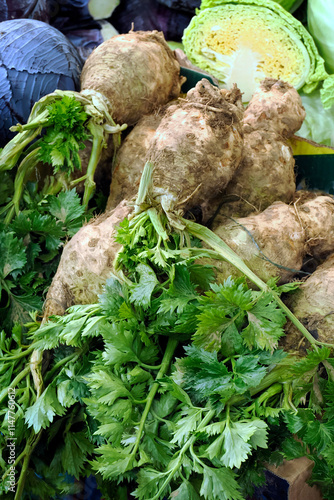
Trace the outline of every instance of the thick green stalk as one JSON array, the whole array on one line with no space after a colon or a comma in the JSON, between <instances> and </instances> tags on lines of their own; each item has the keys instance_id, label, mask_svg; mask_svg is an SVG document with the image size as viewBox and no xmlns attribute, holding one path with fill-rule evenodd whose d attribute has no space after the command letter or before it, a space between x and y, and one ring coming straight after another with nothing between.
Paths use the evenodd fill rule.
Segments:
<instances>
[{"instance_id":1,"label":"thick green stalk","mask_svg":"<svg viewBox=\"0 0 334 500\"><path fill-rule=\"evenodd\" d=\"M0 172L3 171L12 169L16 164L21 154L25 147L31 143L41 132L49 113L46 109L30 123L35 127L32 130L28 129L18 133L13 139L9 141L0 153Z\"/></svg>"},{"instance_id":2,"label":"thick green stalk","mask_svg":"<svg viewBox=\"0 0 334 500\"><path fill-rule=\"evenodd\" d=\"M12 199L10 203L13 206L16 216L19 212L19 207L24 187L28 177L35 167L39 160L39 155L40 147L31 151L28 155L24 157L17 170L14 183L14 194ZM10 210L7 215L5 219L5 224L8 225L11 221L14 215L13 210Z\"/></svg>"},{"instance_id":3,"label":"thick green stalk","mask_svg":"<svg viewBox=\"0 0 334 500\"><path fill-rule=\"evenodd\" d=\"M34 345L30 345L30 346L26 348L26 350L20 352L16 355L14 355L3 357L3 362L12 361L14 361L26 356L31 353L34 349Z\"/></svg>"},{"instance_id":4,"label":"thick green stalk","mask_svg":"<svg viewBox=\"0 0 334 500\"><path fill-rule=\"evenodd\" d=\"M32 430L30 435L27 441L25 448L23 452L20 456L24 456L23 464L22 467L15 494L14 500L21 500L24 491L24 487L27 473L31 455L39 440L43 431L41 431L37 434Z\"/></svg>"},{"instance_id":5,"label":"thick green stalk","mask_svg":"<svg viewBox=\"0 0 334 500\"><path fill-rule=\"evenodd\" d=\"M264 377L260 383L255 387L249 389L250 395L253 396L260 393L268 388L277 384L283 384L292 380L294 375L293 374L286 365L276 367ZM244 395L237 395L231 397L227 402L230 406L239 404L246 400Z\"/></svg>"},{"instance_id":6,"label":"thick green stalk","mask_svg":"<svg viewBox=\"0 0 334 500\"><path fill-rule=\"evenodd\" d=\"M90 199L95 189L95 185L94 176L98 163L100 159L104 140L103 127L100 125L92 124L88 124L92 126L89 127L93 137L92 149L88 165L87 170L84 188L83 202L82 203L85 208L87 208Z\"/></svg>"},{"instance_id":7,"label":"thick green stalk","mask_svg":"<svg viewBox=\"0 0 334 500\"><path fill-rule=\"evenodd\" d=\"M6 397L8 393L8 389L16 387L16 386L30 371L30 367L28 364L14 379L10 384L10 385L1 391L0 396L0 405Z\"/></svg>"}]
</instances>

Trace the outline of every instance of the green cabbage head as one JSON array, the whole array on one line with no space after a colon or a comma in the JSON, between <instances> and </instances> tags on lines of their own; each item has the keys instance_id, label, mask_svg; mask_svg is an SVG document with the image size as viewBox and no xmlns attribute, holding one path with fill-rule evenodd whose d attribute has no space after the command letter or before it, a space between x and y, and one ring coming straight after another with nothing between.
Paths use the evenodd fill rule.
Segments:
<instances>
[{"instance_id":1,"label":"green cabbage head","mask_svg":"<svg viewBox=\"0 0 334 500\"><path fill-rule=\"evenodd\" d=\"M230 88L235 82L243 93L244 102L248 102L261 81L266 77L284 80L306 93L310 93L329 77L325 69L323 58L319 55L313 38L300 22L276 2L269 0L202 0L201 6L184 32L182 41L185 53L192 63L216 77L223 88ZM334 98L334 78L326 86L325 98L327 107L331 105L330 100Z\"/></svg>"}]
</instances>

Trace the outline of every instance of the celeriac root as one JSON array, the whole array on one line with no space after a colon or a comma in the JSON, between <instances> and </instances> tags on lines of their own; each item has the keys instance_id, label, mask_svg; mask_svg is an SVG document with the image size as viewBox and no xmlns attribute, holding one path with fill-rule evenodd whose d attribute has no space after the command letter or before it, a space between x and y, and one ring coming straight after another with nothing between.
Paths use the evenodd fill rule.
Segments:
<instances>
[{"instance_id":1,"label":"celeriac root","mask_svg":"<svg viewBox=\"0 0 334 500\"><path fill-rule=\"evenodd\" d=\"M299 94L290 84L277 80L267 78L262 83L258 91L254 94L247 107L243 118L244 148L243 159L223 194L222 200L222 211L227 215L238 217L245 217L255 210L262 211L276 201L291 202L296 189L294 168L295 164L292 150L287 141L301 126L306 114Z\"/></svg>"}]
</instances>

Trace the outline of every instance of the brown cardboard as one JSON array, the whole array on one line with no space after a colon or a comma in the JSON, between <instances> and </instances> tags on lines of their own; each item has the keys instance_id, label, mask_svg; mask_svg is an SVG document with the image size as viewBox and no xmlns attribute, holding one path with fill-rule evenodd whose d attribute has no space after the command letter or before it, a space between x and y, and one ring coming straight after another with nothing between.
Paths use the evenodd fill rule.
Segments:
<instances>
[{"instance_id":1,"label":"brown cardboard","mask_svg":"<svg viewBox=\"0 0 334 500\"><path fill-rule=\"evenodd\" d=\"M289 484L288 500L322 500L322 496L319 490L316 486L308 486L307 481L310 477L314 463L306 457L302 457L300 458L282 462L284 463L277 467L269 465L268 464L267 469L274 474L279 477L286 480Z\"/></svg>"}]
</instances>

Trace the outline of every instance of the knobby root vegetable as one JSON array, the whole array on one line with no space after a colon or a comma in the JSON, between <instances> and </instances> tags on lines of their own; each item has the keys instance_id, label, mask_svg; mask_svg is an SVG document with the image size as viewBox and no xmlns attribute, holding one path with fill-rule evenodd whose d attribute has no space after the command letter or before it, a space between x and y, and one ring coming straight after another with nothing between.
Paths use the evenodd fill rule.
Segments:
<instances>
[{"instance_id":1,"label":"knobby root vegetable","mask_svg":"<svg viewBox=\"0 0 334 500\"><path fill-rule=\"evenodd\" d=\"M172 99L179 96L184 77L180 76L180 66L173 52L166 43L162 32L154 31L149 32L141 31L132 31L128 33L114 36L97 47L87 59L84 65L81 75L81 90L94 90L104 95L110 103L110 112L116 123L121 124L134 125L143 115L151 113L155 109Z\"/></svg>"},{"instance_id":2,"label":"knobby root vegetable","mask_svg":"<svg viewBox=\"0 0 334 500\"><path fill-rule=\"evenodd\" d=\"M113 268L113 262L120 245L114 239L118 224L129 215L131 209L124 199L112 212L102 215L81 228L64 247L58 268L47 294L44 311L44 319L54 315L63 315L68 307L75 304L87 304L96 302L106 280L110 275Z\"/></svg>"},{"instance_id":3,"label":"knobby root vegetable","mask_svg":"<svg viewBox=\"0 0 334 500\"><path fill-rule=\"evenodd\" d=\"M235 87L230 91L223 91L214 86L207 79L202 79L195 87L188 92L185 99L179 99L177 103L168 107L158 127L151 143L146 159L154 165L153 178L153 193L157 200L162 206L166 213L176 210L183 212L191 210L195 207L203 207L203 221L207 218L206 212L209 208L210 200L225 188L241 161L243 148L242 127L243 110L240 91Z\"/></svg>"},{"instance_id":4,"label":"knobby root vegetable","mask_svg":"<svg viewBox=\"0 0 334 500\"><path fill-rule=\"evenodd\" d=\"M334 343L334 254L331 254L312 274L296 291L289 295L285 302L295 315L305 326L317 340L327 343ZM289 321L286 327L286 337L282 339L282 346L288 350L295 350L298 345L302 354L310 345L295 327Z\"/></svg>"},{"instance_id":5,"label":"knobby root vegetable","mask_svg":"<svg viewBox=\"0 0 334 500\"><path fill-rule=\"evenodd\" d=\"M300 127L305 117L305 111L298 93L291 85L286 82L269 78L263 80L258 91L254 93L246 109L244 116L244 120L245 132L250 132L259 129L270 131L287 139L293 135Z\"/></svg>"},{"instance_id":6,"label":"knobby root vegetable","mask_svg":"<svg viewBox=\"0 0 334 500\"><path fill-rule=\"evenodd\" d=\"M255 211L262 211L275 201L292 202L296 187L294 169L295 163L292 150L287 141L300 127L305 117L305 112L298 92L288 83L268 78L263 81L258 91L254 94L245 111L243 122L244 142L244 152L243 159L224 193L222 208L224 213L235 217L243 217Z\"/></svg>"},{"instance_id":7,"label":"knobby root vegetable","mask_svg":"<svg viewBox=\"0 0 334 500\"><path fill-rule=\"evenodd\" d=\"M303 264L305 235L294 207L280 202L276 202L259 214L233 220L220 215L215 218L211 229L233 250L239 255L250 269L266 283L270 277L278 277L281 282L288 282ZM217 262L217 279L222 282L230 275L236 276L241 274L229 262Z\"/></svg>"},{"instance_id":8,"label":"knobby root vegetable","mask_svg":"<svg viewBox=\"0 0 334 500\"><path fill-rule=\"evenodd\" d=\"M330 253L334 251L334 198L330 196L319 196L306 202L300 206L297 204L298 213L305 231L306 237L307 253L317 259L323 259Z\"/></svg>"},{"instance_id":9,"label":"knobby root vegetable","mask_svg":"<svg viewBox=\"0 0 334 500\"><path fill-rule=\"evenodd\" d=\"M313 199L307 201L299 206L297 202L293 205L288 205L281 202L275 202L261 213L243 218L234 219L218 214L213 221L212 230L231 248L240 256L248 267L265 282L271 277L278 277L280 283L288 282L301 268L306 254L317 259L323 259L334 251L334 199L330 196L318 196ZM217 270L217 280L222 281L230 275L236 276L240 275L230 263L220 262L216 264Z\"/></svg>"},{"instance_id":10,"label":"knobby root vegetable","mask_svg":"<svg viewBox=\"0 0 334 500\"><path fill-rule=\"evenodd\" d=\"M136 196L150 143L162 118L162 111L157 112L142 117L126 137L117 152L113 169L109 195L107 205L107 210L112 210L124 199L130 200Z\"/></svg>"}]
</instances>

